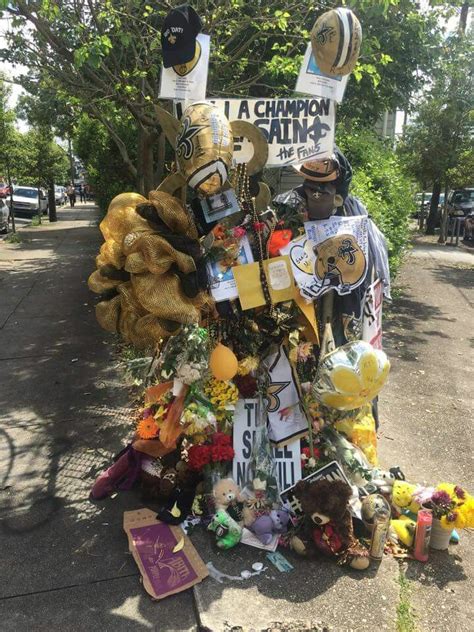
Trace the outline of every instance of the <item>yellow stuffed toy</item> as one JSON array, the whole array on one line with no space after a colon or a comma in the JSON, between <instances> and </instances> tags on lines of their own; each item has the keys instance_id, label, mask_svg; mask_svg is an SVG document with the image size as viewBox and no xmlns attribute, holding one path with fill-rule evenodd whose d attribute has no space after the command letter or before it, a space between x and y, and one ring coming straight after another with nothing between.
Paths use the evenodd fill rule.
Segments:
<instances>
[{"instance_id":1,"label":"yellow stuffed toy","mask_svg":"<svg viewBox=\"0 0 474 632\"><path fill-rule=\"evenodd\" d=\"M398 541L405 545L406 547L411 548L413 545L416 527L416 522L407 516L403 515L398 519L393 519L389 522L392 529L395 533L397 537Z\"/></svg>"},{"instance_id":2,"label":"yellow stuffed toy","mask_svg":"<svg viewBox=\"0 0 474 632\"><path fill-rule=\"evenodd\" d=\"M406 510L416 513L420 510L420 505L413 500L413 494L418 489L416 485L404 481L396 480L393 485L392 492L392 502L399 511Z\"/></svg>"}]
</instances>

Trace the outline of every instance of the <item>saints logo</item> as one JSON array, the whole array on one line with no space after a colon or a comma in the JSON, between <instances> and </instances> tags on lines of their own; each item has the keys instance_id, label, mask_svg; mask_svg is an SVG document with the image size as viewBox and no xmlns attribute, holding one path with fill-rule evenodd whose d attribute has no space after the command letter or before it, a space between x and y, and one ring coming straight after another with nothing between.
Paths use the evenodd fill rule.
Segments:
<instances>
[{"instance_id":1,"label":"saints logo","mask_svg":"<svg viewBox=\"0 0 474 632\"><path fill-rule=\"evenodd\" d=\"M315 267L315 276L324 288L329 287L335 287L340 294L347 294L360 283L365 277L367 270L367 262L364 253L353 235L345 234L329 238L315 247L316 260Z\"/></svg>"},{"instance_id":2,"label":"saints logo","mask_svg":"<svg viewBox=\"0 0 474 632\"><path fill-rule=\"evenodd\" d=\"M331 42L336 34L335 28L327 24L323 23L321 27L318 31L316 35L316 40L318 44L323 45Z\"/></svg>"},{"instance_id":3,"label":"saints logo","mask_svg":"<svg viewBox=\"0 0 474 632\"><path fill-rule=\"evenodd\" d=\"M193 138L202 130L207 126L204 125L191 124L191 120L189 116L186 116L183 121L182 128L176 139L176 152L178 157L189 160L193 154Z\"/></svg>"}]
</instances>

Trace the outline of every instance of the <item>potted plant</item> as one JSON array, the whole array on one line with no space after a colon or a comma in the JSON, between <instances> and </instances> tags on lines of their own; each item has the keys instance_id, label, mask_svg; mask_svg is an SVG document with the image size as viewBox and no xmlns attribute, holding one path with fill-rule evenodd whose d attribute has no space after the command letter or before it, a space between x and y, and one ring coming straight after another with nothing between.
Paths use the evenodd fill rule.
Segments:
<instances>
[{"instance_id":1,"label":"potted plant","mask_svg":"<svg viewBox=\"0 0 474 632\"><path fill-rule=\"evenodd\" d=\"M467 493L464 489L459 486L447 483L441 483L434 490L429 499L423 505L432 511L433 517L433 522L430 543L430 547L439 550L446 550L448 547L452 530L474 527L474 498Z\"/></svg>"}]
</instances>

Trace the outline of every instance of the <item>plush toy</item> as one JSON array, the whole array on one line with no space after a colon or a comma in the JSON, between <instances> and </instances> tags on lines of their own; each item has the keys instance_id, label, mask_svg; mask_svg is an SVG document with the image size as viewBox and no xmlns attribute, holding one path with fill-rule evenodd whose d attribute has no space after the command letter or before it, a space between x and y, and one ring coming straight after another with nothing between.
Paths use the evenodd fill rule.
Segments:
<instances>
[{"instance_id":1,"label":"plush toy","mask_svg":"<svg viewBox=\"0 0 474 632\"><path fill-rule=\"evenodd\" d=\"M243 519L243 501L241 497L239 486L230 478L220 479L214 486L213 493L216 510L224 510L235 520L240 523Z\"/></svg>"},{"instance_id":2,"label":"plush toy","mask_svg":"<svg viewBox=\"0 0 474 632\"><path fill-rule=\"evenodd\" d=\"M408 510L416 514L420 508L420 506L413 498L414 493L419 489L416 485L400 480L396 480L393 485L392 492L392 502L398 511Z\"/></svg>"},{"instance_id":3,"label":"plush toy","mask_svg":"<svg viewBox=\"0 0 474 632\"><path fill-rule=\"evenodd\" d=\"M406 547L411 548L413 544L416 528L416 522L407 516L400 516L400 519L394 519L390 521L390 527L393 532L395 532L398 541L405 545Z\"/></svg>"},{"instance_id":4,"label":"plush toy","mask_svg":"<svg viewBox=\"0 0 474 632\"><path fill-rule=\"evenodd\" d=\"M270 543L274 533L281 534L286 533L288 527L289 517L289 513L284 510L272 510L270 514L259 516L251 526L250 529L263 544L266 545Z\"/></svg>"},{"instance_id":5,"label":"plush toy","mask_svg":"<svg viewBox=\"0 0 474 632\"><path fill-rule=\"evenodd\" d=\"M230 549L240 542L242 533L242 529L229 515L225 510L219 509L213 517L211 522L208 526L208 530L212 531L216 534L217 542L217 546L222 549Z\"/></svg>"},{"instance_id":6,"label":"plush toy","mask_svg":"<svg viewBox=\"0 0 474 632\"><path fill-rule=\"evenodd\" d=\"M296 485L295 496L299 499L304 515L301 532L291 540L292 547L298 554L307 555L310 551L311 542L320 551L327 555L334 556L338 559L338 564L347 564L358 570L365 570L369 565L368 551L361 545L354 535L352 519L348 506L352 493L351 487L343 481L330 481L325 478L311 482L302 480Z\"/></svg>"}]
</instances>

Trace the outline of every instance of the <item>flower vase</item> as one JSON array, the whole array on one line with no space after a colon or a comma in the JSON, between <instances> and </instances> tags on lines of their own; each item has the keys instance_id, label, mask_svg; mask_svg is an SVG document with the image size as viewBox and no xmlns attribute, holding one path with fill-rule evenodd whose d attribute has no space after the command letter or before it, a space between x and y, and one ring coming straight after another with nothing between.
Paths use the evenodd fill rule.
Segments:
<instances>
[{"instance_id":1,"label":"flower vase","mask_svg":"<svg viewBox=\"0 0 474 632\"><path fill-rule=\"evenodd\" d=\"M451 529L445 529L441 526L441 522L438 518L433 518L430 541L430 548L438 550L447 550L448 548L451 535Z\"/></svg>"}]
</instances>

